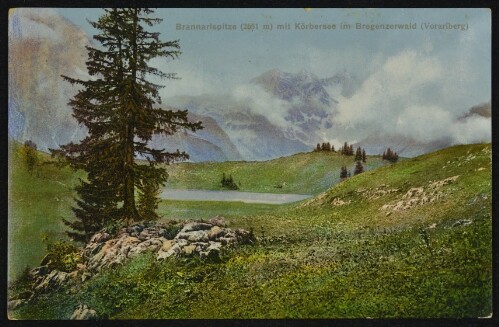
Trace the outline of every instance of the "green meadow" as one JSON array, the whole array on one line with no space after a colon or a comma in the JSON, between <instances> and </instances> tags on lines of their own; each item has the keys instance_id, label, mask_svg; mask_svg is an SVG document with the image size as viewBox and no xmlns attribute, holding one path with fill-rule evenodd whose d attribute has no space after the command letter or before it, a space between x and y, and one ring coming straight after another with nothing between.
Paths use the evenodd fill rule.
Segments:
<instances>
[{"instance_id":1,"label":"green meadow","mask_svg":"<svg viewBox=\"0 0 499 327\"><path fill-rule=\"evenodd\" d=\"M490 316L492 309L492 165L490 144L456 146L388 165L376 157L367 158L370 170L339 182L339 167L348 161L352 167L354 158L322 153L305 153L260 163L184 163L171 166L167 188L217 189L222 173L231 174L244 191L314 194L315 198L292 204L274 205L197 201L161 201L158 212L166 219L204 219L220 215L226 218L230 227L252 229L258 238L257 244L242 246L224 251L218 260L202 260L196 257L157 262L152 255L140 255L116 269L103 272L84 284L78 292L64 289L40 296L36 303L23 306L9 314L15 319L68 319L78 303L85 303L106 319L230 318L381 318L432 317L457 318ZM79 175L67 170L45 165L40 167L39 175L28 175L15 155L11 153L9 192L9 272L16 277L24 266L35 266L44 255L42 237L61 237L64 228L60 218L69 214L73 194L71 190ZM405 209L395 210L396 205L405 205Z\"/></svg>"}]
</instances>

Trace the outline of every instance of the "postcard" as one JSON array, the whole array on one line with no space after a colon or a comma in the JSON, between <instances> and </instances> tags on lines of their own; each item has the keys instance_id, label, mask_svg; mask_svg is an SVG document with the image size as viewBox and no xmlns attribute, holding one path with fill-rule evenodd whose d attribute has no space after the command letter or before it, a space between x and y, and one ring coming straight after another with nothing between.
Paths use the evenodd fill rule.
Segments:
<instances>
[{"instance_id":1,"label":"postcard","mask_svg":"<svg viewBox=\"0 0 499 327\"><path fill-rule=\"evenodd\" d=\"M18 320L195 319L228 318L491 318L492 312L491 10L486 8L409 9L313 8L266 9L124 8L25 8L10 9L8 20L8 133L9 137L8 226L8 318Z\"/></svg>"}]
</instances>

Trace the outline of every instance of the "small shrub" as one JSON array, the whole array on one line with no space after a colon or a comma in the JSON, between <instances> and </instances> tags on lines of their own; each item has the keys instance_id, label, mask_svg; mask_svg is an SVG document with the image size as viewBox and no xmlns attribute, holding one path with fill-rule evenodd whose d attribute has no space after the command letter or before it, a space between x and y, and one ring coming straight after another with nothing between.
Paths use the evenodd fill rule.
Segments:
<instances>
[{"instance_id":1,"label":"small shrub","mask_svg":"<svg viewBox=\"0 0 499 327\"><path fill-rule=\"evenodd\" d=\"M26 141L21 149L21 154L25 165L27 170L31 174L33 173L35 169L39 164L40 159L39 159L37 151L37 147L35 143L29 140L27 141Z\"/></svg>"},{"instance_id":2,"label":"small shrub","mask_svg":"<svg viewBox=\"0 0 499 327\"><path fill-rule=\"evenodd\" d=\"M52 269L55 269L60 271L69 272L74 271L76 268L78 263L82 263L82 257L79 248L74 244L70 242L66 241L55 241L57 242L47 244L47 266Z\"/></svg>"},{"instance_id":3,"label":"small shrub","mask_svg":"<svg viewBox=\"0 0 499 327\"><path fill-rule=\"evenodd\" d=\"M223 175L221 182L221 186L228 189L233 190L238 190L239 188L239 187L230 174L228 178L227 178L225 174L224 172Z\"/></svg>"},{"instance_id":4,"label":"small shrub","mask_svg":"<svg viewBox=\"0 0 499 327\"><path fill-rule=\"evenodd\" d=\"M120 222L116 221L112 221L114 222L110 222L104 229L105 232L115 237L122 226Z\"/></svg>"}]
</instances>

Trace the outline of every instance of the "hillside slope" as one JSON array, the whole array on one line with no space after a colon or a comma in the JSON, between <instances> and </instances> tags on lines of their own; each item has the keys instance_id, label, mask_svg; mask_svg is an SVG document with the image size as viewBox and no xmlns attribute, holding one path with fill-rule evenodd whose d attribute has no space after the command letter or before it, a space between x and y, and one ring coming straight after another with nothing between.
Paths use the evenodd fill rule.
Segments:
<instances>
[{"instance_id":1,"label":"hillside slope","mask_svg":"<svg viewBox=\"0 0 499 327\"><path fill-rule=\"evenodd\" d=\"M217 190L222 189L220 182L223 173L232 175L235 181L240 184L240 191L278 193L315 194L324 191L339 182L341 165L345 165L353 175L355 163L353 156L344 156L338 153L312 152L306 152L267 161L245 161L186 163L175 164L167 167L169 178L165 188L190 189L198 189ZM389 164L378 156L368 156L367 162L363 164L365 170L371 170Z\"/></svg>"},{"instance_id":2,"label":"hillside slope","mask_svg":"<svg viewBox=\"0 0 499 327\"><path fill-rule=\"evenodd\" d=\"M52 241L64 237L67 228L62 222L62 217L72 217L71 205L73 207L74 188L78 183L78 178L84 176L83 172L75 173L67 167L62 169L45 163L52 161L47 153L39 152L40 164L32 175L28 173L20 155L21 144L11 139L9 145L9 242L13 244L9 261L9 280L17 277L26 266L33 267L43 258L46 248L46 241ZM185 163L176 164L166 167L170 175L166 188L208 189L213 190L221 189L220 184L222 173L232 174L241 185L241 191L280 193L293 193L314 194L324 190L338 182L340 166L345 163L353 171L353 158L330 153L303 153L264 162L235 162ZM160 203L159 212L161 216L178 218L193 217L205 218L210 214L227 214L238 216L277 210L277 205L253 205L238 203L173 202L164 200ZM377 157L369 157L364 169L369 169L386 164Z\"/></svg>"},{"instance_id":3,"label":"hillside slope","mask_svg":"<svg viewBox=\"0 0 499 327\"><path fill-rule=\"evenodd\" d=\"M218 261L204 261L196 257L159 262L147 254L137 257L124 266L102 273L73 291L64 289L41 296L38 301L11 312L12 317L38 319L67 319L77 305L83 303L94 309L100 318L298 318L485 317L492 313L492 270L491 145L478 144L453 147L364 173L346 180L313 199L291 209L253 216L234 217L229 221L232 227L253 228L259 239L258 245L236 248L223 254Z\"/></svg>"},{"instance_id":4,"label":"hillside slope","mask_svg":"<svg viewBox=\"0 0 499 327\"><path fill-rule=\"evenodd\" d=\"M44 240L49 241L64 238L66 227L63 223L61 217L72 217L71 207L74 203L73 198L75 194L73 190L78 183L78 178L85 175L81 172L75 173L68 167L60 169L52 165L43 164L50 160L50 155L38 151L40 162L32 174L28 173L21 155L21 145L14 141L9 141L9 168L8 191L8 210L9 214L8 225L9 258L8 263L8 275L10 280L18 276L26 266L31 267L42 259L45 254L45 247Z\"/></svg>"}]
</instances>

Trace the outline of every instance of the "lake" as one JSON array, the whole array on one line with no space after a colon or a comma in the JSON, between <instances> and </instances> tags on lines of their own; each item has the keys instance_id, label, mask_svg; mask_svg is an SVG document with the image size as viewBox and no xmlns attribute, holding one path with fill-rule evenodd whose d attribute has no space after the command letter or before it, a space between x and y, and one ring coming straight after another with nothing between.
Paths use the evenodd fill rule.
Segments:
<instances>
[{"instance_id":1,"label":"lake","mask_svg":"<svg viewBox=\"0 0 499 327\"><path fill-rule=\"evenodd\" d=\"M165 189L161 194L161 199L176 200L210 201L234 201L248 203L280 204L290 203L303 200L311 197L311 195L293 194L256 193L250 192L228 191L198 190Z\"/></svg>"}]
</instances>

